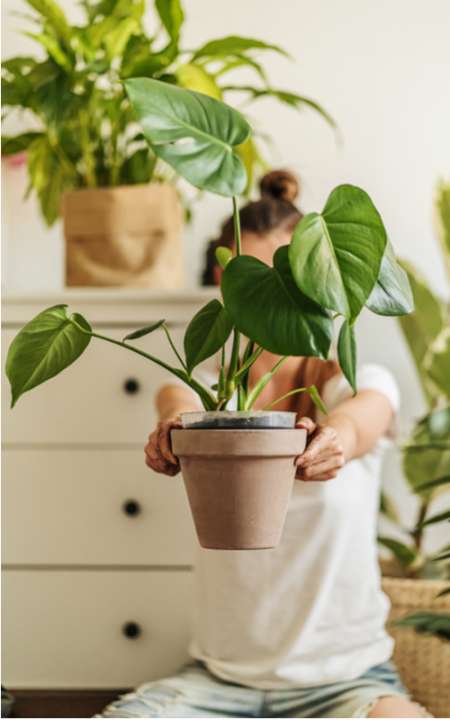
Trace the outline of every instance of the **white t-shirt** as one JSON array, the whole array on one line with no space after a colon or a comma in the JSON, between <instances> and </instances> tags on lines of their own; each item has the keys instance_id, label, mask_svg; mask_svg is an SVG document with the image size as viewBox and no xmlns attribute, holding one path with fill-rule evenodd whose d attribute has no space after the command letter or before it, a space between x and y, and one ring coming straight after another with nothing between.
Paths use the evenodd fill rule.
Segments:
<instances>
[{"instance_id":1,"label":"white t-shirt","mask_svg":"<svg viewBox=\"0 0 450 720\"><path fill-rule=\"evenodd\" d=\"M213 674L225 680L260 689L278 689L319 685L356 678L372 667L391 658L393 642L384 630L389 604L380 587L380 577L377 559L376 528L379 500L381 460L386 441L383 437L371 452L346 464L335 479L324 482L295 482L281 543L276 549L253 551L216 551L199 548L196 569L195 629L190 651L193 657L202 660ZM396 412L399 404L398 388L392 375L381 366L367 365L358 370L357 389L373 389L385 394ZM330 410L352 394L343 376L335 376L325 386L321 395Z\"/></svg>"}]
</instances>

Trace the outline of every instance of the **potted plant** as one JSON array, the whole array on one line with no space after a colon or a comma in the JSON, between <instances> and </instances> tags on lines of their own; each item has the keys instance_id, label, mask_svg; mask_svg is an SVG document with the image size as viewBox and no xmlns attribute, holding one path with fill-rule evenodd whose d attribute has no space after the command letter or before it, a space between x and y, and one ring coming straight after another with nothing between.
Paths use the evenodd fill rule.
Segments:
<instances>
[{"instance_id":1,"label":"potted plant","mask_svg":"<svg viewBox=\"0 0 450 720\"><path fill-rule=\"evenodd\" d=\"M381 545L389 551L390 559L381 563L385 576L383 583L392 603L392 628L396 641L396 661L407 684L420 702L438 717L447 717L450 712L450 689L448 683L450 668L450 545L445 545L432 553L426 552L425 542L428 529L437 524L441 525L450 521L450 510L442 506L443 493L450 488L450 350L449 311L447 303L433 293L413 265L402 263L408 274L415 301L415 312L399 319L403 334L417 369L419 379L428 408L426 415L416 421L409 438L402 448L404 475L410 489L417 499L417 513L412 525L405 527L391 498L384 493L381 509L395 531L394 537L384 534L379 539ZM437 206L444 267L450 272L450 184L440 183L437 195Z\"/></svg>"},{"instance_id":2,"label":"potted plant","mask_svg":"<svg viewBox=\"0 0 450 720\"><path fill-rule=\"evenodd\" d=\"M276 250L272 267L241 253L238 200L246 185L246 172L236 148L249 138L251 129L243 115L216 99L149 78L128 79L125 84L131 105L154 154L173 167L176 172L198 188L232 198L235 227L236 253L218 247L218 260L224 269L221 283L222 301L213 299L194 316L185 333L183 354L177 349L163 320L134 332L119 341L96 332L85 318L61 305L44 310L21 330L9 348L6 369L11 385L13 406L22 394L59 373L79 357L93 338L117 345L162 366L197 392L205 411L201 418L183 417L184 429L173 431L173 450L180 455L182 470L200 541L205 547L228 548L270 547L278 542L295 475L294 460L302 451L305 443L304 431L294 429L295 413L288 417L269 408L264 413L252 411L257 398L289 355L328 357L333 337L333 322L338 316L342 319L337 346L340 365L351 386L355 389L356 349L353 324L364 307L385 316L411 312L412 302L407 276L397 263L380 216L365 190L347 184L333 189L322 213L308 213L295 228L290 245ZM170 365L133 344L158 328L165 333L177 364ZM198 364L218 353L220 367L218 384L208 388L193 375ZM271 371L265 374L254 387L249 387L249 370L264 349L279 356ZM292 393L309 392L317 405L324 409L315 387L293 389ZM237 411L228 415L227 404L237 393Z\"/></svg>"},{"instance_id":3,"label":"potted plant","mask_svg":"<svg viewBox=\"0 0 450 720\"><path fill-rule=\"evenodd\" d=\"M3 137L2 154L9 155L26 151L30 190L36 193L44 220L51 226L62 212L66 242L66 285L120 285L167 288L180 287L182 278L181 228L183 215L172 169L152 151L136 124L122 81L137 75L192 89L220 99L237 92L255 100L267 96L295 108L309 107L318 112L333 126L331 117L313 100L271 86L258 54L270 52L288 55L282 48L254 38L231 36L214 39L188 51L181 44L184 15L181 0L154 0L154 7L159 28L151 36L144 27L145 0L85 0L80 5L84 17L81 24L70 24L56 0L26 0L37 14L30 19L35 26L28 34L44 52L43 60L21 56L8 59L2 64L2 102L6 116L13 112L12 122L17 119L17 111L24 113L29 130L18 135ZM254 175L264 163L257 141L249 140L236 149L247 166L247 192L251 187ZM257 81L244 86L229 83L243 69L255 74Z\"/></svg>"}]
</instances>

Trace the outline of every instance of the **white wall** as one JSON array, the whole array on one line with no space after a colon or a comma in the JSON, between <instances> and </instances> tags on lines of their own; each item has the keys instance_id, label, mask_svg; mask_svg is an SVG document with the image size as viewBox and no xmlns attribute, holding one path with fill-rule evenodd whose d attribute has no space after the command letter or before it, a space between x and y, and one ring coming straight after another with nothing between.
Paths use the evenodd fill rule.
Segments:
<instances>
[{"instance_id":1,"label":"white wall","mask_svg":"<svg viewBox=\"0 0 450 720\"><path fill-rule=\"evenodd\" d=\"M353 182L367 188L379 207L398 252L420 266L437 289L444 290L445 282L432 229L432 189L439 176L450 174L450 103L449 92L450 60L450 3L446 0L338 0L281 0L277 3L258 0L185 0L187 19L184 45L190 48L210 38L232 33L259 37L284 46L296 59L292 63L275 55L267 55L273 84L307 94L323 103L338 122L343 141L340 145L322 120L306 109L302 114L263 99L250 110L256 125L274 136L277 148L272 161L298 170L303 182L302 206L305 210L320 209L330 189L339 182ZM26 185L23 169L8 168L4 172L7 188L4 223L5 229L6 280L8 292L62 287L62 254L61 227L47 231L37 215L35 203L20 200ZM185 232L189 284L195 283L205 239L215 234L220 220L229 210L228 202L215 198L204 198L196 208L194 224ZM24 22L11 12L26 9L21 0L3 0L4 57L34 49L31 41L18 33ZM71 18L79 13L75 0L61 0Z\"/></svg>"}]
</instances>

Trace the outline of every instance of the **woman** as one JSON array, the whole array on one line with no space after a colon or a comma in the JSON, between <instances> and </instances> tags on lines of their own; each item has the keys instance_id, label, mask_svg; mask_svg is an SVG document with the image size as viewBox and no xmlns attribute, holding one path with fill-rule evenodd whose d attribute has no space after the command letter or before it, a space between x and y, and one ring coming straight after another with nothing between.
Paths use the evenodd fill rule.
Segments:
<instances>
[{"instance_id":1,"label":"woman","mask_svg":"<svg viewBox=\"0 0 450 720\"><path fill-rule=\"evenodd\" d=\"M105 716L132 717L424 717L427 713L409 699L391 663L392 641L384 629L389 603L380 588L376 541L380 462L399 401L396 383L386 369L371 365L359 368L358 392L354 398L336 363L312 358L289 358L259 398L260 408L296 387L316 383L330 412L326 417L317 416L308 395L291 396L277 407L298 412L298 426L307 429L309 441L306 451L297 461L297 478L281 543L276 549L257 551L212 551L199 549L196 571L197 592L195 633L190 652L196 661L173 677L150 683L106 709ZM293 204L299 186L292 174L278 170L265 176L261 183L262 198L241 210L243 252L270 263L276 248L289 242L293 228L302 215ZM160 420L145 449L147 466L157 472L172 476L179 472L179 464L170 447L170 429L179 426L179 414L199 409L199 402L187 387L171 383L161 388L156 399ZM205 280L219 282L220 271L212 261L215 245L234 245L232 220L224 225L220 239L210 247ZM254 384L274 363L274 356L264 352L251 369L250 384Z\"/></svg>"}]
</instances>

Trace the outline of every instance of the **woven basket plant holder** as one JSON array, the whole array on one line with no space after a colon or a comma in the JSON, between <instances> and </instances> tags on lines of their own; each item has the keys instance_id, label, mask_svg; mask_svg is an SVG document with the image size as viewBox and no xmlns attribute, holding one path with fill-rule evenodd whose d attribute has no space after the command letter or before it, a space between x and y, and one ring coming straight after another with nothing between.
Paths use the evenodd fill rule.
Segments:
<instances>
[{"instance_id":1,"label":"woven basket plant holder","mask_svg":"<svg viewBox=\"0 0 450 720\"><path fill-rule=\"evenodd\" d=\"M419 634L408 628L396 628L388 623L388 630L395 640L394 659L404 683L414 700L421 704L435 717L448 718L450 714L450 643L432 636ZM396 620L414 612L428 610L440 613L450 613L450 594L436 599L436 595L448 586L449 582L434 580L410 579L384 577L383 582L383 589L390 598L392 606L389 621Z\"/></svg>"}]
</instances>

